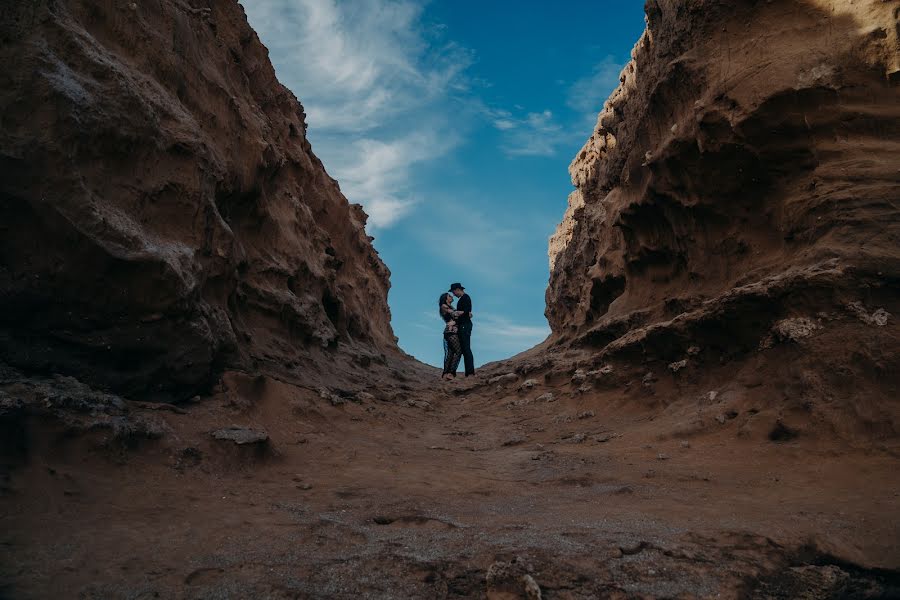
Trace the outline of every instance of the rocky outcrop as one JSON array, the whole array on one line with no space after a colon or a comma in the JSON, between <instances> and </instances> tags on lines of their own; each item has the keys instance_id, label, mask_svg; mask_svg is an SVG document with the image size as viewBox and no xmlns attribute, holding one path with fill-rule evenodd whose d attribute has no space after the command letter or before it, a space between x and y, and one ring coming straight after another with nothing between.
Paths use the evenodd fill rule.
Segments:
<instances>
[{"instance_id":1,"label":"rocky outcrop","mask_svg":"<svg viewBox=\"0 0 900 600\"><path fill-rule=\"evenodd\" d=\"M900 364L900 295L900 170L900 2L875 0L791 1L647 0L647 27L598 119L595 131L569 167L576 191L550 245L551 275L545 311L552 328L548 356L588 355L577 363L588 367L618 360L638 379L664 373L667 401L703 391L686 385L728 386L753 412L770 406L776 415L794 414L798 426L847 433L849 427L866 438L900 434L900 408L895 400Z\"/></svg>"},{"instance_id":2,"label":"rocky outcrop","mask_svg":"<svg viewBox=\"0 0 900 600\"><path fill-rule=\"evenodd\" d=\"M303 109L294 96L277 81L266 50L248 24L241 6L234 0L220 2L43 1L9 4L0 18L0 164L0 359L27 373L59 373L130 396L184 397L207 388L225 367L294 375L341 354L378 361L396 350L386 299L390 276L363 229L367 218L360 205L349 205L310 148Z\"/></svg>"},{"instance_id":3,"label":"rocky outcrop","mask_svg":"<svg viewBox=\"0 0 900 600\"><path fill-rule=\"evenodd\" d=\"M642 350L660 354L681 352L679 343L666 348L647 343L649 327L668 323L667 332L680 328L717 344L753 348L774 321L800 313L806 315L860 301L896 310L900 264L897 192L900 185L900 49L898 37L900 3L877 0L824 2L803 1L757 2L650 0L646 5L648 26L597 122L595 131L569 168L576 190L550 246L552 273L547 295L547 313L556 343L582 343L599 348L644 345Z\"/></svg>"}]
</instances>

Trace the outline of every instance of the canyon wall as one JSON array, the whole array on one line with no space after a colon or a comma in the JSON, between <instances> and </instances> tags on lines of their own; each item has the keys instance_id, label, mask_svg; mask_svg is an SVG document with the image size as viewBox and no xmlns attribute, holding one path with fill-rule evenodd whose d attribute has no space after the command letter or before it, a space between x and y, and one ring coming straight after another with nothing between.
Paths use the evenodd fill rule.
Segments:
<instances>
[{"instance_id":1,"label":"canyon wall","mask_svg":"<svg viewBox=\"0 0 900 600\"><path fill-rule=\"evenodd\" d=\"M367 364L397 352L386 300L390 273L372 247L362 207L349 204L310 148L302 105L277 79L266 52L237 2L83 0L12 2L0 17L0 239L0 360L27 373L60 373L134 397L179 398L205 390L226 367L296 377L339 355Z\"/></svg>"},{"instance_id":2,"label":"canyon wall","mask_svg":"<svg viewBox=\"0 0 900 600\"><path fill-rule=\"evenodd\" d=\"M738 359L760 360L754 369L775 378L805 377L805 387L843 391L857 399L869 383L887 398L896 392L900 335L897 324L900 267L900 2L876 0L794 1L647 0L647 27L598 119L595 131L569 167L575 190L565 215L550 243L551 272L546 313L552 328L550 347L588 349L602 360L625 357L635 364L654 362L707 369ZM792 349L767 355L768 349L783 343Z\"/></svg>"}]
</instances>

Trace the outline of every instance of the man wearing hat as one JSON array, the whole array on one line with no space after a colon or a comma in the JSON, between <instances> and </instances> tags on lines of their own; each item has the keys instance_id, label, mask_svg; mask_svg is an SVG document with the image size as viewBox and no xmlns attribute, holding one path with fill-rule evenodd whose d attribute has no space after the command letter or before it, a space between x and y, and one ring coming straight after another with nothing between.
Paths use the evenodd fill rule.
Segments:
<instances>
[{"instance_id":1,"label":"man wearing hat","mask_svg":"<svg viewBox=\"0 0 900 600\"><path fill-rule=\"evenodd\" d=\"M471 335L473 326L471 318L472 314L472 302L470 297L461 283L457 282L450 285L449 291L458 298L456 310L463 313L457 319L458 334L464 362L466 376L474 375L474 360L471 348Z\"/></svg>"}]
</instances>

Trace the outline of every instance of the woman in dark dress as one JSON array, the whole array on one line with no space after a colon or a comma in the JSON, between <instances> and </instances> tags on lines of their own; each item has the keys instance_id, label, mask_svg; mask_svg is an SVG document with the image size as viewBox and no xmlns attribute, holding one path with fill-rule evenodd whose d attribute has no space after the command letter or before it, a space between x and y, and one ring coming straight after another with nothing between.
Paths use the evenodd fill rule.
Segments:
<instances>
[{"instance_id":1,"label":"woman in dark dress","mask_svg":"<svg viewBox=\"0 0 900 600\"><path fill-rule=\"evenodd\" d=\"M453 295L449 293L442 293L439 299L439 309L441 318L444 320L445 324L443 335L445 352L442 379L449 380L455 378L457 369L462 355L462 351L455 319L463 313L454 310L453 303Z\"/></svg>"}]
</instances>

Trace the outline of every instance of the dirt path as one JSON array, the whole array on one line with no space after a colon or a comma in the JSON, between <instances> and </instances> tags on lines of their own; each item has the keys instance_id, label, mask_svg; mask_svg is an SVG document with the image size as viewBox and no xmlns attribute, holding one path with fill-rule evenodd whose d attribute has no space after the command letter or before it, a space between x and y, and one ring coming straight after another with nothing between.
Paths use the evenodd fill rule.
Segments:
<instances>
[{"instance_id":1,"label":"dirt path","mask_svg":"<svg viewBox=\"0 0 900 600\"><path fill-rule=\"evenodd\" d=\"M840 452L826 444L796 440L782 443L738 438L731 422L703 435L673 436L679 415L637 410L615 394L573 395L561 389L517 390L461 384L408 385L403 400L348 402L333 406L315 392L269 381L251 403L237 406L227 392L179 413L151 411L171 429L161 440L114 454L99 438L66 439L33 423L38 442L25 466L12 472L5 495L0 496L4 594L11 598L366 598L526 597L527 575L540 587L544 598L719 597L798 597L798 590L814 590L810 598L897 591L897 576L876 570L900 568L898 460L889 453ZM213 440L208 432L229 425L266 429L271 439L266 447ZM534 400L550 390L555 400Z\"/></svg>"}]
</instances>

